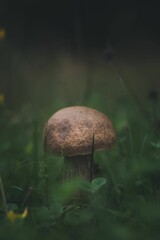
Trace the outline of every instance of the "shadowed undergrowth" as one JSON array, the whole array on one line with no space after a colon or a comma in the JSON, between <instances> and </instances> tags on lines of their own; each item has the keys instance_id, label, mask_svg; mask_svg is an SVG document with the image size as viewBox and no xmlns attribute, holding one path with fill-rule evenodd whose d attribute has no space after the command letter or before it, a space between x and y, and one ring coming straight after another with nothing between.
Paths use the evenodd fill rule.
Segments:
<instances>
[{"instance_id":1,"label":"shadowed undergrowth","mask_svg":"<svg viewBox=\"0 0 160 240\"><path fill-rule=\"evenodd\" d=\"M128 99L118 103L114 110L110 109L109 113L112 120L117 131L117 140L115 145L110 151L102 152L98 152L94 154L94 162L98 168L95 177L91 182L77 178L69 181L61 182L61 169L64 159L44 154L42 143L42 130L45 122L52 110L35 110L31 107L25 106L18 111L10 111L1 105L0 132L0 174L2 179L0 205L0 239L72 239L127 239L158 239L160 232L159 228L160 216L160 189L159 185L160 175L160 168L159 115L158 108L159 104L152 91L151 93L147 105L147 119L133 101ZM81 198L75 197L80 188L83 193ZM107 115L107 110L104 103L100 106ZM24 212L27 208L26 216ZM12 212L12 217L8 214Z\"/></svg>"}]
</instances>

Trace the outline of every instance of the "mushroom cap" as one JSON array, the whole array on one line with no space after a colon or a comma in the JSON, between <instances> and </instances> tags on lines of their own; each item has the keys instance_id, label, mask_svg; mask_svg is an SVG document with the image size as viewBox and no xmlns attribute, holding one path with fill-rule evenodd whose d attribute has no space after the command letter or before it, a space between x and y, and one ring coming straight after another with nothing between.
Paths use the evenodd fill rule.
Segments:
<instances>
[{"instance_id":1,"label":"mushroom cap","mask_svg":"<svg viewBox=\"0 0 160 240\"><path fill-rule=\"evenodd\" d=\"M100 112L94 109L83 106L73 106L71 107L63 108L51 116L45 126L44 131L44 137L45 149L52 153L56 155L71 156L76 156L85 154L89 154L92 152L93 144L93 134L94 136L94 150L98 150L109 149L115 140L116 135L111 122L107 116Z\"/></svg>"}]
</instances>

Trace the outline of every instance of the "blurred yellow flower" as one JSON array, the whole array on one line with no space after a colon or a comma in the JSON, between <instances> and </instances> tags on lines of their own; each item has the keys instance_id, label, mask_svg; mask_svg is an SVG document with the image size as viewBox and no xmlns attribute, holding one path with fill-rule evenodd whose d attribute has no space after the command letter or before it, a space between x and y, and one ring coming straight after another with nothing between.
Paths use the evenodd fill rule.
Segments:
<instances>
[{"instance_id":1,"label":"blurred yellow flower","mask_svg":"<svg viewBox=\"0 0 160 240\"><path fill-rule=\"evenodd\" d=\"M0 40L5 38L6 34L6 30L2 28L0 28Z\"/></svg>"},{"instance_id":2,"label":"blurred yellow flower","mask_svg":"<svg viewBox=\"0 0 160 240\"><path fill-rule=\"evenodd\" d=\"M4 105L4 101L5 99L4 94L0 94L0 105Z\"/></svg>"},{"instance_id":3,"label":"blurred yellow flower","mask_svg":"<svg viewBox=\"0 0 160 240\"><path fill-rule=\"evenodd\" d=\"M15 213L13 210L9 210L7 213L7 219L12 223L14 223L18 218L18 220L22 220L27 217L28 213L28 209L26 208L23 213Z\"/></svg>"}]
</instances>

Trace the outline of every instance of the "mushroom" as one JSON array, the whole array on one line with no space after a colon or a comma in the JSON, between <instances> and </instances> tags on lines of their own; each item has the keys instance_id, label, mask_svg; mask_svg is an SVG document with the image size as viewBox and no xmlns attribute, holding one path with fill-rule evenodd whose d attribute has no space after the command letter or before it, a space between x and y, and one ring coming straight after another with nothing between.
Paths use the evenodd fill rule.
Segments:
<instances>
[{"instance_id":1,"label":"mushroom","mask_svg":"<svg viewBox=\"0 0 160 240\"><path fill-rule=\"evenodd\" d=\"M107 116L100 112L94 109L83 106L73 106L65 108L58 111L50 117L44 128L44 141L45 149L51 153L60 156L64 155L64 162L68 164L68 167L64 174L64 178L82 177L88 180L92 180L92 168L92 159L93 151L109 149L112 145L115 140L116 135L111 122Z\"/></svg>"}]
</instances>

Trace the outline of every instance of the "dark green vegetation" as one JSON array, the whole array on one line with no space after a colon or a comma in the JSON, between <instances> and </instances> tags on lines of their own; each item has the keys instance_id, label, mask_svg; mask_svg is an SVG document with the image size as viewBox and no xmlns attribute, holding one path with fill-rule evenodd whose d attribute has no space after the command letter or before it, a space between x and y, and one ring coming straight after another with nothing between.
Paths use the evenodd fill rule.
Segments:
<instances>
[{"instance_id":1,"label":"dark green vegetation","mask_svg":"<svg viewBox=\"0 0 160 240\"><path fill-rule=\"evenodd\" d=\"M160 58L159 3L147 1L101 1L103 2L81 0L59 1L40 1L0 0L0 7L0 240L119 240L160 240L160 100L158 95L154 90L147 94L153 88L158 90L160 77ZM58 109L72 105L87 105L107 114L112 120L117 132L117 141L110 151L94 153L94 158L97 168L95 179L90 183L80 179L61 183L61 171L63 159L47 155L43 150L42 141L42 130L47 119ZM77 192L81 187L82 196L79 200Z\"/></svg>"},{"instance_id":2,"label":"dark green vegetation","mask_svg":"<svg viewBox=\"0 0 160 240\"><path fill-rule=\"evenodd\" d=\"M25 106L16 111L12 111L2 105L0 111L0 172L3 184L1 184L1 192L4 190L6 201L1 193L0 207L0 240L39 239L62 239L66 240L71 239L92 240L97 239L124 240L141 239L143 238L147 240L159 239L160 233L160 143L159 139L160 131L159 118L160 116L158 110L159 105L157 93L152 91L146 101L146 111L142 112L138 105L129 97L125 96L123 100L114 105L114 109L111 108L107 109L104 103L100 105L103 111L110 116L117 131L117 140L115 145L111 151L95 153L94 160L100 170L97 173L96 179L90 183L80 179L75 179L69 182L61 183L61 174L60 170L63 159L47 155L43 152L42 141L42 132L43 126L49 116L53 113L53 109L40 109L36 110L32 107ZM27 206L29 215L24 219L17 219L13 223L6 219L6 211L12 210L16 213L22 213ZM81 188L84 193L84 199L79 199L74 197L78 188ZM97 99L91 99L92 106L97 106Z\"/></svg>"}]
</instances>

